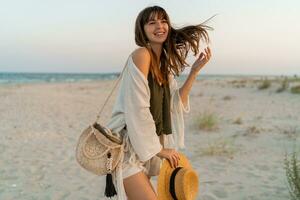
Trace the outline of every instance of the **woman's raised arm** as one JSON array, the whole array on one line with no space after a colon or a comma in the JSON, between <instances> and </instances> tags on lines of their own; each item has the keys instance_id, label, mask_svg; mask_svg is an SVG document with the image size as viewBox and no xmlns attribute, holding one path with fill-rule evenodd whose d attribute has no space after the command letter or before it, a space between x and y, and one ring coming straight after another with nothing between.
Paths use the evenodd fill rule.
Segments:
<instances>
[{"instance_id":1,"label":"woman's raised arm","mask_svg":"<svg viewBox=\"0 0 300 200\"><path fill-rule=\"evenodd\" d=\"M182 86L179 90L179 95L180 93L181 100L184 106L186 106L187 100L192 86L201 68L210 60L211 56L211 52L209 47L205 48L205 53L201 52L198 58L194 63L188 76L188 77Z\"/></svg>"}]
</instances>

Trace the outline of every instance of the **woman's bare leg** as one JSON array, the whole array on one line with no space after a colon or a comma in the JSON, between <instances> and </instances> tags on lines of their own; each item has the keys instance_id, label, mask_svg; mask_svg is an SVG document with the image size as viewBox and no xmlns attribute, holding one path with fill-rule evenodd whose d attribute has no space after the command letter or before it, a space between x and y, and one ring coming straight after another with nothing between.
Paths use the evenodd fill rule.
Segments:
<instances>
[{"instance_id":1,"label":"woman's bare leg","mask_svg":"<svg viewBox=\"0 0 300 200\"><path fill-rule=\"evenodd\" d=\"M140 172L138 173L133 175L123 180L124 186L128 200L158 200L157 196L150 181L144 172Z\"/></svg>"}]
</instances>

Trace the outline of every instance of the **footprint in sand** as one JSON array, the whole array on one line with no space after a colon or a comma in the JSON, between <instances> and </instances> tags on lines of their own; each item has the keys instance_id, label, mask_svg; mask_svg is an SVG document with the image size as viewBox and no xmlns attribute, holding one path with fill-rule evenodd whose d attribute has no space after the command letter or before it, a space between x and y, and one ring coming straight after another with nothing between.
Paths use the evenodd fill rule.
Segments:
<instances>
[{"instance_id":1,"label":"footprint in sand","mask_svg":"<svg viewBox=\"0 0 300 200\"><path fill-rule=\"evenodd\" d=\"M204 200L213 200L217 199L212 196L207 194L208 195L203 195L201 199Z\"/></svg>"},{"instance_id":2,"label":"footprint in sand","mask_svg":"<svg viewBox=\"0 0 300 200\"><path fill-rule=\"evenodd\" d=\"M249 171L251 172L247 172L244 174L246 174L248 178L258 178L262 177L258 175L253 172Z\"/></svg>"},{"instance_id":3,"label":"footprint in sand","mask_svg":"<svg viewBox=\"0 0 300 200\"><path fill-rule=\"evenodd\" d=\"M244 188L244 186L242 185L238 185L235 187L239 190L245 189Z\"/></svg>"},{"instance_id":4,"label":"footprint in sand","mask_svg":"<svg viewBox=\"0 0 300 200\"><path fill-rule=\"evenodd\" d=\"M214 195L219 198L224 198L228 197L228 195L226 191L222 188L216 188L218 189L214 189L213 192Z\"/></svg>"},{"instance_id":5,"label":"footprint in sand","mask_svg":"<svg viewBox=\"0 0 300 200\"><path fill-rule=\"evenodd\" d=\"M277 177L276 176L272 175L267 178L271 181L273 181L277 179Z\"/></svg>"},{"instance_id":6,"label":"footprint in sand","mask_svg":"<svg viewBox=\"0 0 300 200\"><path fill-rule=\"evenodd\" d=\"M85 188L84 186L81 186L77 187L76 191L79 191Z\"/></svg>"},{"instance_id":7,"label":"footprint in sand","mask_svg":"<svg viewBox=\"0 0 300 200\"><path fill-rule=\"evenodd\" d=\"M263 171L269 171L270 170L269 166L265 165L256 164L255 167L260 170Z\"/></svg>"},{"instance_id":8,"label":"footprint in sand","mask_svg":"<svg viewBox=\"0 0 300 200\"><path fill-rule=\"evenodd\" d=\"M35 181L42 181L44 178L45 174L43 173L41 174L37 174L33 175L32 179Z\"/></svg>"}]
</instances>

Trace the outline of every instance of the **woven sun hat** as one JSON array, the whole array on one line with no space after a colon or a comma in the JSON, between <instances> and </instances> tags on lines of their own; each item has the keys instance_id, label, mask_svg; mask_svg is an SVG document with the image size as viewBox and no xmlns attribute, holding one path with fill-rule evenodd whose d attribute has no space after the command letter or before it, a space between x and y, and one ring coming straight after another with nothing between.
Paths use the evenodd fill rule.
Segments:
<instances>
[{"instance_id":1,"label":"woven sun hat","mask_svg":"<svg viewBox=\"0 0 300 200\"><path fill-rule=\"evenodd\" d=\"M187 158L181 153L179 152L180 158L177 168L172 168L168 161L165 159L162 164L158 178L157 184L158 200L195 200L198 192L198 187L199 183L197 174L192 168Z\"/></svg>"}]
</instances>

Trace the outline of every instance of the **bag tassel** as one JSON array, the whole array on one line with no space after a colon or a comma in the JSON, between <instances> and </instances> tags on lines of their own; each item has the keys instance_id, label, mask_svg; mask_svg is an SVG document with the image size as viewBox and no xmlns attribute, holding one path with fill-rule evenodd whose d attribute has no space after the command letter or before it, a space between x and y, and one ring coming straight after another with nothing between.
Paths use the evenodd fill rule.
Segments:
<instances>
[{"instance_id":1,"label":"bag tassel","mask_svg":"<svg viewBox=\"0 0 300 200\"><path fill-rule=\"evenodd\" d=\"M113 183L111 171L112 171L112 160L113 162L110 151L107 155L107 165L106 165L108 173L107 173L106 177L106 181L105 196L108 197L112 197L118 194L117 193L116 191Z\"/></svg>"}]
</instances>

